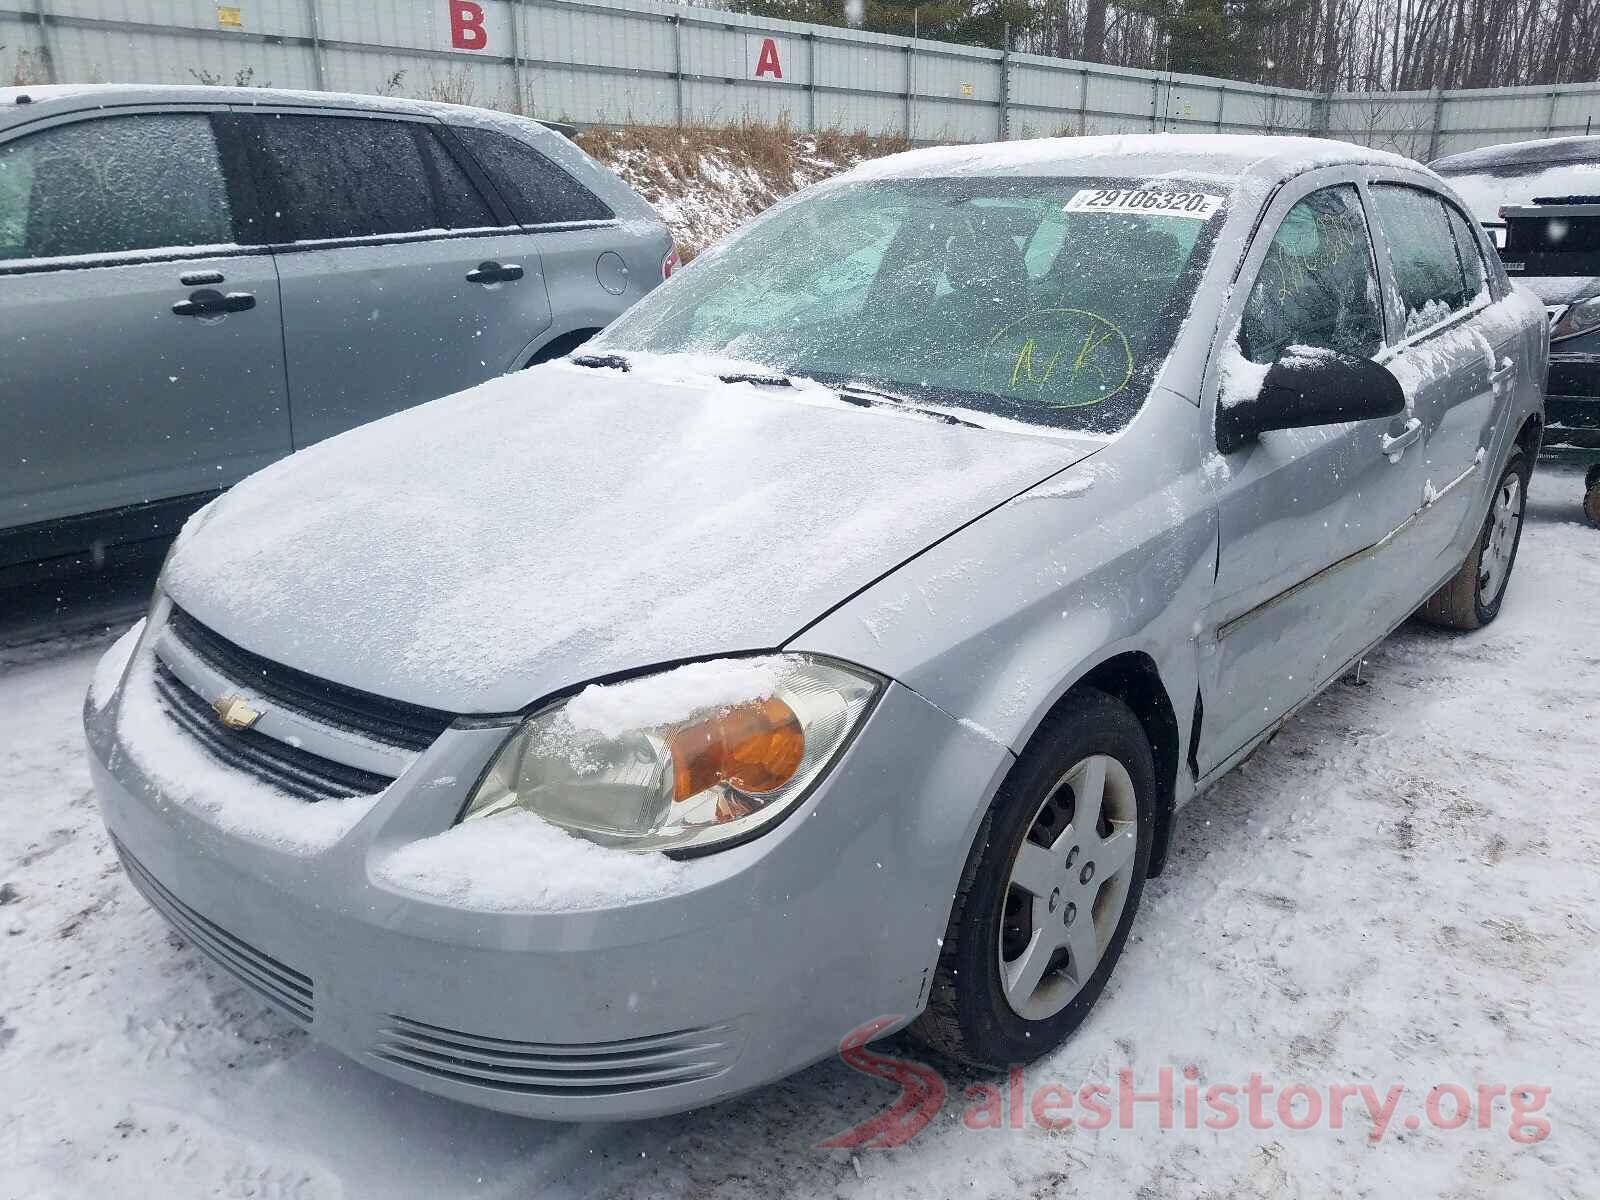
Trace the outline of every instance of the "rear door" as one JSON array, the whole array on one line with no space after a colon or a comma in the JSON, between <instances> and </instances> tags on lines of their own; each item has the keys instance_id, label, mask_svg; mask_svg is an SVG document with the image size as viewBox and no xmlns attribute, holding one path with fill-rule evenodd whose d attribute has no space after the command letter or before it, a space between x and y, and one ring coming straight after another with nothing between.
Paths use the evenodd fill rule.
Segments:
<instances>
[{"instance_id":1,"label":"rear door","mask_svg":"<svg viewBox=\"0 0 1600 1200\"><path fill-rule=\"evenodd\" d=\"M558 323L567 330L600 329L662 280L663 265L658 256L652 261L643 258L644 242L636 235L628 236L608 203L555 161L524 141L499 131L475 126L448 126L449 133L465 147L513 216L535 238L544 264L547 287Z\"/></svg>"},{"instance_id":2,"label":"rear door","mask_svg":"<svg viewBox=\"0 0 1600 1200\"><path fill-rule=\"evenodd\" d=\"M1484 311L1492 302L1481 254L1464 255L1456 224L1466 227L1466 220L1437 193L1397 182L1373 182L1368 191L1386 249L1387 283L1394 332L1387 365L1400 378L1421 428L1420 459L1427 469L1418 489L1416 521L1404 533L1404 547L1418 564L1421 577L1410 583L1412 604L1421 604L1430 588L1459 563L1457 536L1465 521L1479 519L1478 504L1488 455L1496 449L1494 434L1514 375L1513 348L1500 342L1519 333L1514 325L1491 339L1485 332Z\"/></svg>"},{"instance_id":3,"label":"rear door","mask_svg":"<svg viewBox=\"0 0 1600 1200\"><path fill-rule=\"evenodd\" d=\"M1404 439L1416 437L1404 417L1269 432L1219 460L1207 474L1217 483L1220 552L1213 603L1207 621L1213 635L1203 641L1202 682L1206 718L1196 756L1203 773L1214 770L1299 703L1384 630L1369 616L1352 623L1349 611L1384 573L1408 570L1383 540L1415 511L1421 477ZM1382 354L1385 330L1375 252L1357 183L1325 171L1283 189L1269 208L1239 275L1209 389L1244 388L1290 346L1314 346L1372 358ZM1380 608L1379 617L1401 617Z\"/></svg>"},{"instance_id":4,"label":"rear door","mask_svg":"<svg viewBox=\"0 0 1600 1200\"><path fill-rule=\"evenodd\" d=\"M551 316L539 254L533 240L507 222L497 200L479 187L439 135L440 125L431 119L310 109L250 110L233 118L256 167L257 184L278 223L272 235L284 306L284 335L297 448L384 415L460 390L513 368L522 349L549 325Z\"/></svg>"},{"instance_id":5,"label":"rear door","mask_svg":"<svg viewBox=\"0 0 1600 1200\"><path fill-rule=\"evenodd\" d=\"M202 106L56 118L12 132L0 146L0 529L139 505L142 515L116 537L155 536L171 525L158 511L174 497L207 495L291 450L277 282L270 254L238 244L250 237L255 206L245 176L225 173L211 114ZM36 542L8 556L14 559L78 550L80 545Z\"/></svg>"}]
</instances>

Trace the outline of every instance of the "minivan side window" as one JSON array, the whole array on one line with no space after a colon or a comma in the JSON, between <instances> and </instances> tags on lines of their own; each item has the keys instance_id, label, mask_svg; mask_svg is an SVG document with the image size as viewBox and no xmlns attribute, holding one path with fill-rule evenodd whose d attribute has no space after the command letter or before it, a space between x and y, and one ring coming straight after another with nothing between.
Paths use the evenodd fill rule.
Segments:
<instances>
[{"instance_id":1,"label":"minivan side window","mask_svg":"<svg viewBox=\"0 0 1600 1200\"><path fill-rule=\"evenodd\" d=\"M281 212L281 236L290 241L344 239L496 224L483 201L457 166L433 142L431 132L417 123L360 117L259 114L248 125L259 160L260 183L270 199L268 207Z\"/></svg>"},{"instance_id":2,"label":"minivan side window","mask_svg":"<svg viewBox=\"0 0 1600 1200\"><path fill-rule=\"evenodd\" d=\"M1353 185L1341 184L1311 193L1293 206L1276 231L1244 309L1240 329L1241 349L1252 362L1273 363L1288 345L1319 347L1368 358L1383 345L1383 328L1373 251L1358 192Z\"/></svg>"},{"instance_id":3,"label":"minivan side window","mask_svg":"<svg viewBox=\"0 0 1600 1200\"><path fill-rule=\"evenodd\" d=\"M1468 288L1443 200L1431 193L1404 185L1375 184L1370 188L1376 217L1385 233L1405 315L1404 333L1408 336L1446 319L1452 312L1465 308L1479 289Z\"/></svg>"},{"instance_id":4,"label":"minivan side window","mask_svg":"<svg viewBox=\"0 0 1600 1200\"><path fill-rule=\"evenodd\" d=\"M1446 204L1445 208L1454 234L1458 253L1465 276L1469 301L1487 290L1487 269L1483 259L1479 241L1467 219L1452 205Z\"/></svg>"},{"instance_id":5,"label":"minivan side window","mask_svg":"<svg viewBox=\"0 0 1600 1200\"><path fill-rule=\"evenodd\" d=\"M226 245L234 241L228 191L210 118L201 112L102 117L45 129L0 145L0 261Z\"/></svg>"},{"instance_id":6,"label":"minivan side window","mask_svg":"<svg viewBox=\"0 0 1600 1200\"><path fill-rule=\"evenodd\" d=\"M531 225L609 220L614 218L613 210L559 166L528 145L495 131L471 126L451 126L453 133L465 144L521 225Z\"/></svg>"}]
</instances>

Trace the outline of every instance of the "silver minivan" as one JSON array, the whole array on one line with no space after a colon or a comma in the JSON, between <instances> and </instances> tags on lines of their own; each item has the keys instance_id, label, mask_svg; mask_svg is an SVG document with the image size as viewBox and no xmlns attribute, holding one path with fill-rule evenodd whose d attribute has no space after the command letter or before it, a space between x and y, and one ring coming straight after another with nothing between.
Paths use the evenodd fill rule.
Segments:
<instances>
[{"instance_id":1,"label":"silver minivan","mask_svg":"<svg viewBox=\"0 0 1600 1200\"><path fill-rule=\"evenodd\" d=\"M206 499L275 459L350 427L572 350L659 282L676 262L670 235L649 205L566 138L536 122L471 108L388 99L232 88L75 86L0 88L0 567L79 555L94 546L169 535Z\"/></svg>"}]
</instances>

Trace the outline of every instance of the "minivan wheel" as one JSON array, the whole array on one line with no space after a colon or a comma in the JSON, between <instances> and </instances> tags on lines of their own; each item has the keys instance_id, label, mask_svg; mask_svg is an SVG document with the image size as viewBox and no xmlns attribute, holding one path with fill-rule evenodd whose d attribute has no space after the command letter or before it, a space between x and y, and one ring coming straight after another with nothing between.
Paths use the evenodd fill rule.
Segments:
<instances>
[{"instance_id":1,"label":"minivan wheel","mask_svg":"<svg viewBox=\"0 0 1600 1200\"><path fill-rule=\"evenodd\" d=\"M1121 700L1086 688L1045 721L1016 763L979 829L955 898L927 1008L911 1026L911 1033L930 1047L965 1064L993 1070L1028 1061L1054 1048L1082 1023L1104 987L1123 948L1141 896L1153 842L1155 771L1153 754L1138 719Z\"/></svg>"},{"instance_id":2,"label":"minivan wheel","mask_svg":"<svg viewBox=\"0 0 1600 1200\"><path fill-rule=\"evenodd\" d=\"M1508 461L1492 495L1482 531L1460 570L1419 609L1417 615L1430 623L1462 630L1473 630L1489 624L1499 613L1519 545L1524 518L1530 463L1519 449Z\"/></svg>"},{"instance_id":3,"label":"minivan wheel","mask_svg":"<svg viewBox=\"0 0 1600 1200\"><path fill-rule=\"evenodd\" d=\"M1584 510L1586 518L1594 526L1600 529L1600 464L1590 468L1586 476L1586 491L1584 501Z\"/></svg>"}]
</instances>

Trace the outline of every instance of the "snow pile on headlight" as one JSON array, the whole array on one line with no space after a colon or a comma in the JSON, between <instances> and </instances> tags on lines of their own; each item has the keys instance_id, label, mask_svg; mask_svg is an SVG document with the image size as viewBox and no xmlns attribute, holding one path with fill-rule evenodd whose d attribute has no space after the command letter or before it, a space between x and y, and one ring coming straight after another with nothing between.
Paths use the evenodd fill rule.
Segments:
<instances>
[{"instance_id":1,"label":"snow pile on headlight","mask_svg":"<svg viewBox=\"0 0 1600 1200\"><path fill-rule=\"evenodd\" d=\"M97 711L103 709L112 697L146 625L146 620L142 618L127 631L106 651L97 664L91 680L88 696L89 702Z\"/></svg>"},{"instance_id":2,"label":"snow pile on headlight","mask_svg":"<svg viewBox=\"0 0 1600 1200\"><path fill-rule=\"evenodd\" d=\"M770 697L778 687L783 663L775 658L731 659L689 664L664 673L608 685L589 685L566 705L565 716L574 729L612 739L630 730L649 729L682 720L702 711Z\"/></svg>"},{"instance_id":3,"label":"snow pile on headlight","mask_svg":"<svg viewBox=\"0 0 1600 1200\"><path fill-rule=\"evenodd\" d=\"M407 892L458 906L491 911L568 911L603 908L660 898L684 887L696 865L657 855L604 847L565 832L532 813L517 810L484 821L470 821L397 850L374 868L377 879Z\"/></svg>"},{"instance_id":4,"label":"snow pile on headlight","mask_svg":"<svg viewBox=\"0 0 1600 1200\"><path fill-rule=\"evenodd\" d=\"M162 707L155 685L151 655L136 659L128 673L118 717L118 741L165 800L200 813L225 832L301 855L332 847L370 811L381 794L307 803L216 761L179 728Z\"/></svg>"}]
</instances>

